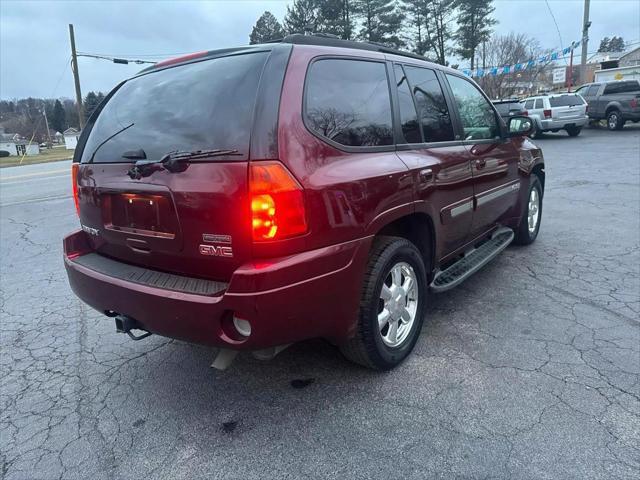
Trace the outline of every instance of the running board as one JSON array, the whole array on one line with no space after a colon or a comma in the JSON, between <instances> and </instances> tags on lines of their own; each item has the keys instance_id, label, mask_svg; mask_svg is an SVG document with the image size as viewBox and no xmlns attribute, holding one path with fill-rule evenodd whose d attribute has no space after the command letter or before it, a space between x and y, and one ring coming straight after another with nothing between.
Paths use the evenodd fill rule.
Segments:
<instances>
[{"instance_id":1,"label":"running board","mask_svg":"<svg viewBox=\"0 0 640 480\"><path fill-rule=\"evenodd\" d=\"M469 251L459 260L447 268L446 270L437 272L430 286L432 291L439 293L450 289L458 285L489 262L510 244L514 238L514 233L512 229L502 227L495 231L492 235L490 239L478 247Z\"/></svg>"}]
</instances>

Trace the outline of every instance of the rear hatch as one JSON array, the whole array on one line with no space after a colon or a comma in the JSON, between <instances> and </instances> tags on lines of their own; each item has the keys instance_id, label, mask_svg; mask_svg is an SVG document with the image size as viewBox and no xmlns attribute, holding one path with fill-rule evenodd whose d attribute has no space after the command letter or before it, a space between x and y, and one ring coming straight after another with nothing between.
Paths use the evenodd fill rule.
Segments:
<instances>
[{"instance_id":1,"label":"rear hatch","mask_svg":"<svg viewBox=\"0 0 640 480\"><path fill-rule=\"evenodd\" d=\"M580 95L574 94L564 94L560 95L554 95L549 97L549 101L553 119L557 119L561 120L568 119L574 119L583 118L586 113L586 103Z\"/></svg>"},{"instance_id":2,"label":"rear hatch","mask_svg":"<svg viewBox=\"0 0 640 480\"><path fill-rule=\"evenodd\" d=\"M98 253L128 263L163 271L219 280L228 280L233 270L250 256L251 240L247 185L250 138L260 80L269 51L252 51L177 65L142 74L124 83L111 93L97 115L90 119L90 131L79 155L80 163L77 175L80 221ZM177 160L170 170L157 162L168 154Z\"/></svg>"}]
</instances>

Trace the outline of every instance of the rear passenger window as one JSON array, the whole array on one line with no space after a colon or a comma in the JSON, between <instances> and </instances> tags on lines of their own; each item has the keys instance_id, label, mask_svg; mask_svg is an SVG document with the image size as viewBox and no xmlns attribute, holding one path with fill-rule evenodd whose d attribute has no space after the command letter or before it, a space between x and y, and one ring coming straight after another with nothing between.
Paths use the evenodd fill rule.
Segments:
<instances>
[{"instance_id":1,"label":"rear passenger window","mask_svg":"<svg viewBox=\"0 0 640 480\"><path fill-rule=\"evenodd\" d=\"M426 68L404 66L414 96L418 114L418 118L421 125L425 142L435 142L450 141L454 140L454 134L447 104L442 89L434 71Z\"/></svg>"},{"instance_id":2,"label":"rear passenger window","mask_svg":"<svg viewBox=\"0 0 640 480\"><path fill-rule=\"evenodd\" d=\"M417 117L416 109L409 85L403 69L401 65L395 65L394 67L397 86L401 126L404 138L407 143L422 143L423 141Z\"/></svg>"},{"instance_id":3,"label":"rear passenger window","mask_svg":"<svg viewBox=\"0 0 640 480\"><path fill-rule=\"evenodd\" d=\"M542 109L544 108L543 99L540 98L535 100L535 109Z\"/></svg>"},{"instance_id":4,"label":"rear passenger window","mask_svg":"<svg viewBox=\"0 0 640 480\"><path fill-rule=\"evenodd\" d=\"M499 129L494 109L476 86L466 79L453 75L446 74L447 78L452 90L460 115L464 132L464 136L465 140L493 139L499 135Z\"/></svg>"},{"instance_id":5,"label":"rear passenger window","mask_svg":"<svg viewBox=\"0 0 640 480\"><path fill-rule=\"evenodd\" d=\"M589 87L586 93L586 96L597 96L597 93L600 87L600 85L593 85Z\"/></svg>"},{"instance_id":6,"label":"rear passenger window","mask_svg":"<svg viewBox=\"0 0 640 480\"><path fill-rule=\"evenodd\" d=\"M381 146L393 144L391 105L385 64L378 62L342 59L323 59L315 62L310 67L307 79L305 112L308 128L323 137L345 146Z\"/></svg>"},{"instance_id":7,"label":"rear passenger window","mask_svg":"<svg viewBox=\"0 0 640 480\"><path fill-rule=\"evenodd\" d=\"M640 91L640 86L638 81L618 81L606 85L605 89L604 94L627 93L636 91Z\"/></svg>"}]
</instances>

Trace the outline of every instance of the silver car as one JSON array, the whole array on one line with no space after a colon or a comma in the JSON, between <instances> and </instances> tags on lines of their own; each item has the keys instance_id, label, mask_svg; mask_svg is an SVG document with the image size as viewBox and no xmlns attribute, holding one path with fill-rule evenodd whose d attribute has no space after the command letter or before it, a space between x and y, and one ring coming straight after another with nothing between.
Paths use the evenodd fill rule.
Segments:
<instances>
[{"instance_id":1,"label":"silver car","mask_svg":"<svg viewBox=\"0 0 640 480\"><path fill-rule=\"evenodd\" d=\"M560 130L565 130L569 136L575 137L579 134L583 126L587 124L588 120L587 109L587 104L581 95L573 93L562 93L560 94L552 94L526 98L521 101L527 111L529 116L534 120L535 128L532 138L537 138L544 132L550 131L557 132Z\"/></svg>"}]
</instances>

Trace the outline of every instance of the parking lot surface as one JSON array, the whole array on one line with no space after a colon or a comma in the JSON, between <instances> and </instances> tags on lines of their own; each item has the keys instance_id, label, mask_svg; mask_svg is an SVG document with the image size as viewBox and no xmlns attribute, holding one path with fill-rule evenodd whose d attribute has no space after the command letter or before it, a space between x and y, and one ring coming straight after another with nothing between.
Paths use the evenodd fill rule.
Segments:
<instances>
[{"instance_id":1,"label":"parking lot surface","mask_svg":"<svg viewBox=\"0 0 640 480\"><path fill-rule=\"evenodd\" d=\"M640 462L640 128L631 125L619 133L587 128L577 139L554 133L536 141L544 150L547 176L541 233L530 247L511 247L457 289L431 297L423 333L412 356L394 372L375 373L350 364L333 347L320 340L293 345L267 364L242 354L225 373L209 369L215 350L155 336L137 343L114 331L114 322L79 302L69 290L62 262L61 238L79 225L69 193L68 163L3 169L0 175L1 309L0 366L2 479L261 479L270 478L421 479L432 478L533 479L569 479L638 478Z\"/></svg>"}]
</instances>

